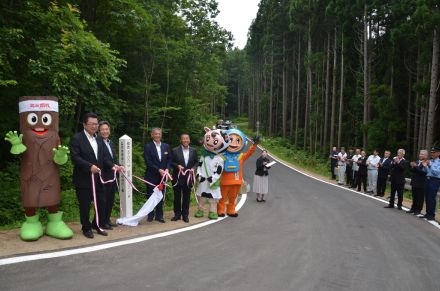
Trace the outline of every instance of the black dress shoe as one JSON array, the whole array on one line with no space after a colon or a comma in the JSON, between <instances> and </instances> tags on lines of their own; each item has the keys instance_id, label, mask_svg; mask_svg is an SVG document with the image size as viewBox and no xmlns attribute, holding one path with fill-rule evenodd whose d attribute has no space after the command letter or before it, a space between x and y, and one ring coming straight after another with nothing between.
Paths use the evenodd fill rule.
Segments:
<instances>
[{"instance_id":1,"label":"black dress shoe","mask_svg":"<svg viewBox=\"0 0 440 291\"><path fill-rule=\"evenodd\" d=\"M394 208L394 205L386 205L388 206L384 206L384 208Z\"/></svg>"},{"instance_id":2,"label":"black dress shoe","mask_svg":"<svg viewBox=\"0 0 440 291\"><path fill-rule=\"evenodd\" d=\"M108 223L112 228L113 226L113 228L118 226L118 224L110 222Z\"/></svg>"},{"instance_id":3,"label":"black dress shoe","mask_svg":"<svg viewBox=\"0 0 440 291\"><path fill-rule=\"evenodd\" d=\"M113 229L111 225L107 223L103 225L102 224L101 228L107 230L112 230Z\"/></svg>"},{"instance_id":4,"label":"black dress shoe","mask_svg":"<svg viewBox=\"0 0 440 291\"><path fill-rule=\"evenodd\" d=\"M402 210L402 206L398 206L397 208L398 210Z\"/></svg>"},{"instance_id":5,"label":"black dress shoe","mask_svg":"<svg viewBox=\"0 0 440 291\"><path fill-rule=\"evenodd\" d=\"M406 213L411 214L411 213L415 213L414 210L409 210L407 211L406 212Z\"/></svg>"},{"instance_id":6,"label":"black dress shoe","mask_svg":"<svg viewBox=\"0 0 440 291\"><path fill-rule=\"evenodd\" d=\"M171 218L171 221L176 221L181 219L180 216L173 216L175 217Z\"/></svg>"},{"instance_id":7,"label":"black dress shoe","mask_svg":"<svg viewBox=\"0 0 440 291\"><path fill-rule=\"evenodd\" d=\"M431 221L435 220L434 217L429 216L425 215L421 218L427 219L425 220Z\"/></svg>"},{"instance_id":8,"label":"black dress shoe","mask_svg":"<svg viewBox=\"0 0 440 291\"><path fill-rule=\"evenodd\" d=\"M416 211L412 213L414 214L413 215L417 216L418 215L421 213Z\"/></svg>"},{"instance_id":9,"label":"black dress shoe","mask_svg":"<svg viewBox=\"0 0 440 291\"><path fill-rule=\"evenodd\" d=\"M153 218L148 217L147 220L148 222L152 222L153 220Z\"/></svg>"},{"instance_id":10,"label":"black dress shoe","mask_svg":"<svg viewBox=\"0 0 440 291\"><path fill-rule=\"evenodd\" d=\"M238 213L234 213L232 214L228 214L229 217L238 217Z\"/></svg>"},{"instance_id":11,"label":"black dress shoe","mask_svg":"<svg viewBox=\"0 0 440 291\"><path fill-rule=\"evenodd\" d=\"M218 213L218 217L225 217L225 214L223 213L219 214Z\"/></svg>"},{"instance_id":12,"label":"black dress shoe","mask_svg":"<svg viewBox=\"0 0 440 291\"><path fill-rule=\"evenodd\" d=\"M93 239L94 238L94 234L93 234L92 230L85 230L87 231L83 231L83 235L86 237L90 239Z\"/></svg>"},{"instance_id":13,"label":"black dress shoe","mask_svg":"<svg viewBox=\"0 0 440 291\"><path fill-rule=\"evenodd\" d=\"M165 220L162 218L158 219L155 220L162 223L165 223Z\"/></svg>"},{"instance_id":14,"label":"black dress shoe","mask_svg":"<svg viewBox=\"0 0 440 291\"><path fill-rule=\"evenodd\" d=\"M98 227L94 226L91 228L95 229L95 231L99 234L103 236L108 236L108 233L104 230L102 230Z\"/></svg>"},{"instance_id":15,"label":"black dress shoe","mask_svg":"<svg viewBox=\"0 0 440 291\"><path fill-rule=\"evenodd\" d=\"M189 219L186 215L185 217L184 215L183 220L185 223L189 223Z\"/></svg>"}]
</instances>

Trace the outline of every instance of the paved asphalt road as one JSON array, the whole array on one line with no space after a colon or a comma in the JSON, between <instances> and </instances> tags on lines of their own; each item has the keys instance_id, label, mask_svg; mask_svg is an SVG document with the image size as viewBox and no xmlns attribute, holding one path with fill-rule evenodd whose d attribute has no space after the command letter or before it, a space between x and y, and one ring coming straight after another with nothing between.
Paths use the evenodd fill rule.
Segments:
<instances>
[{"instance_id":1,"label":"paved asphalt road","mask_svg":"<svg viewBox=\"0 0 440 291\"><path fill-rule=\"evenodd\" d=\"M230 218L203 228L141 243L80 255L0 266L0 290L253 290L440 290L440 231L424 221L402 211L385 209L383 203L316 181L277 164L270 171L270 195L266 203L257 203L253 195L249 196L238 218ZM255 166L256 153L246 164L246 179L251 179Z\"/></svg>"}]
</instances>

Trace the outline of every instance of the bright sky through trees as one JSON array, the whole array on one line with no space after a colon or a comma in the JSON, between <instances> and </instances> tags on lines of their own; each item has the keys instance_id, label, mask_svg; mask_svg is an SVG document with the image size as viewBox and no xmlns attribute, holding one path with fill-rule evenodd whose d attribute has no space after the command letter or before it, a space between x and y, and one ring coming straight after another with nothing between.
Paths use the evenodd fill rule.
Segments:
<instances>
[{"instance_id":1,"label":"bright sky through trees","mask_svg":"<svg viewBox=\"0 0 440 291\"><path fill-rule=\"evenodd\" d=\"M235 46L241 49L246 45L248 30L250 25L252 21L256 16L258 10L258 6L259 0L218 0L220 13L217 17L217 21L221 26L229 31L231 31L234 37L234 46Z\"/></svg>"}]
</instances>

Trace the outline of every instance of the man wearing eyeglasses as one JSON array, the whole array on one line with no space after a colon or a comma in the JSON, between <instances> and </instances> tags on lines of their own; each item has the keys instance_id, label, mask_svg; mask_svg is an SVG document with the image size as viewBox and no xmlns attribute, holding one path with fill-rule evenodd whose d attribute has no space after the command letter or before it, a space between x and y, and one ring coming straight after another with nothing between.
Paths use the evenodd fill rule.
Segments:
<instances>
[{"instance_id":1,"label":"man wearing eyeglasses","mask_svg":"<svg viewBox=\"0 0 440 291\"><path fill-rule=\"evenodd\" d=\"M74 165L73 176L73 183L75 187L80 209L80 219L84 236L88 238L94 238L92 228L96 230L99 235L108 236L107 232L100 227L105 223L105 203L104 188L99 178L101 171L111 169L119 171L120 167L113 163L109 152L103 141L102 137L96 135L98 128L98 118L96 114L92 113L86 113L83 118L83 130L77 133L71 140L70 145L71 158ZM91 223L89 219L90 206L93 199L93 194L92 173L94 177L96 200L98 214Z\"/></svg>"}]
</instances>

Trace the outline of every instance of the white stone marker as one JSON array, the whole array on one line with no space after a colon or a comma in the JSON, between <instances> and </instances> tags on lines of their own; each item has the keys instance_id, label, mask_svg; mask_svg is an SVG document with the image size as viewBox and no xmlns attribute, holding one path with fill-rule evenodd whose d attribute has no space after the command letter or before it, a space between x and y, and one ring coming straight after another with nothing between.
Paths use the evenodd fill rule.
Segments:
<instances>
[{"instance_id":1,"label":"white stone marker","mask_svg":"<svg viewBox=\"0 0 440 291\"><path fill-rule=\"evenodd\" d=\"M119 176L120 206L120 217L129 217L133 216L132 197L132 187L124 177L121 173ZM124 135L119 138L119 159L120 165L124 166L126 171L125 174L130 181L132 181L132 140L128 135Z\"/></svg>"}]
</instances>

